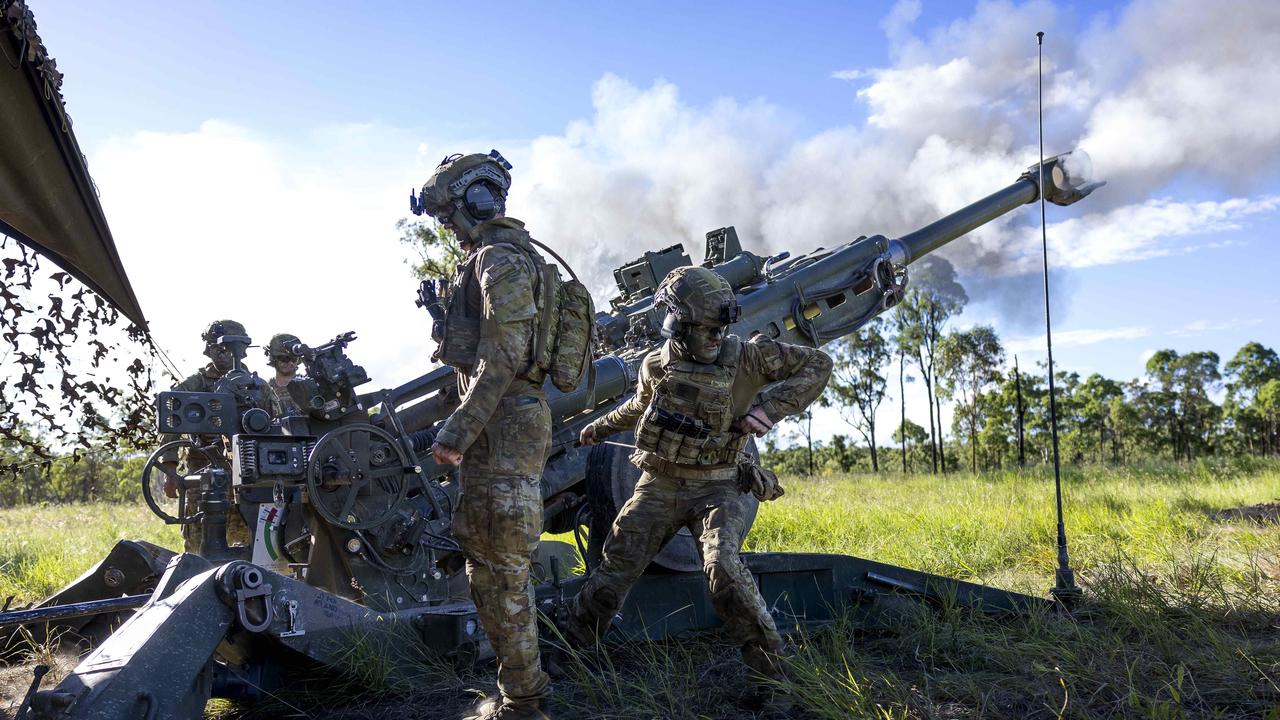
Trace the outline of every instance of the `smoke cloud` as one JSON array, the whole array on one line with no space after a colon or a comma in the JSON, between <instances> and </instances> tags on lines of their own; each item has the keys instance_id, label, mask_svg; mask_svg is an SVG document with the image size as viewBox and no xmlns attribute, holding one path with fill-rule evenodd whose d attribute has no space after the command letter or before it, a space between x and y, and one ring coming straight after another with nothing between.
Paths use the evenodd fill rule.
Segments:
<instances>
[{"instance_id":1,"label":"smoke cloud","mask_svg":"<svg viewBox=\"0 0 1280 720\"><path fill-rule=\"evenodd\" d=\"M1035 31L1045 29L1045 113L1046 153L1084 147L1107 186L1073 209L1052 209L1049 236L1054 264L1071 268L1134 261L1195 248L1198 233L1245 227L1252 217L1277 210L1277 199L1262 190L1280 174L1280 124L1273 122L1280 89L1280 5L1265 2L1235 3L1230 12L1189 0L1137 2L1082 29L1079 18L1047 2L984 2L970 16L941 27L918 29L919 2L900 2L882 24L892 49L890 67L833 69L833 80L865 109L865 119L813 135L802 135L785 111L766 102L724 99L699 107L681 100L677 86L661 79L646 88L609 74L594 85L594 115L531 144L518 171L510 207L541 237L567 250L581 270L596 279L600 298L611 294L608 270L649 250L682 241L697 261L706 231L733 223L749 250L805 252L868 234L901 235L1006 185L1037 159ZM1038 218L1027 212L1011 214L943 250L978 296L1002 304L998 293L1027 283L981 282L982 278L1025 274L1039 269ZM1181 180L1193 180L1215 197L1179 197L1170 187Z\"/></svg>"}]
</instances>

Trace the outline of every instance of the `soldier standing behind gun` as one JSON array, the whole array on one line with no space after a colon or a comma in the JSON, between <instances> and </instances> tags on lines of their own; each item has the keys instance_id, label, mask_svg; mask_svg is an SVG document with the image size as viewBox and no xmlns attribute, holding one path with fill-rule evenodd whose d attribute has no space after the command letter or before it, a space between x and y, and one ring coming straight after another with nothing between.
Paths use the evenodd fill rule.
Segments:
<instances>
[{"instance_id":1,"label":"soldier standing behind gun","mask_svg":"<svg viewBox=\"0 0 1280 720\"><path fill-rule=\"evenodd\" d=\"M550 681L541 667L530 568L542 527L540 479L551 434L550 410L542 387L544 373L532 359L537 307L535 289L537 255L521 222L504 217L506 192L510 184L509 165L496 154L454 155L445 159L422 189L421 204L444 227L451 230L467 255L449 285L437 356L457 370L460 404L441 427L432 449L437 462L460 465L461 491L452 529L467 559L466 570L477 614L497 656L499 698L481 704L472 717L493 720L546 717L542 709Z\"/></svg>"},{"instance_id":2,"label":"soldier standing behind gun","mask_svg":"<svg viewBox=\"0 0 1280 720\"><path fill-rule=\"evenodd\" d=\"M267 360L267 364L275 370L274 377L266 383L280 407L281 415L299 416L304 414L287 390L287 386L296 376L301 358L290 349L300 342L297 336L285 333L280 333L273 336L264 350Z\"/></svg>"},{"instance_id":3,"label":"soldier standing behind gun","mask_svg":"<svg viewBox=\"0 0 1280 720\"><path fill-rule=\"evenodd\" d=\"M588 647L605 632L640 573L681 527L688 527L698 541L712 602L731 637L738 642L755 681L783 679L780 636L750 573L738 555L746 530L745 492L751 491L761 500L771 500L783 494L775 475L744 459L748 434L763 435L778 421L807 407L823 390L832 370L831 358L818 349L780 343L759 335L750 342L724 333L740 312L730 284L708 268L684 267L670 272L658 289L654 302L668 311L662 334L669 339L642 360L635 397L581 430L580 441L589 446L614 433L635 428L637 449L631 460L644 472L631 498L623 506L604 545L602 561L573 600L567 634L574 643ZM775 710L785 711L791 706L786 696L774 696L762 682L755 698Z\"/></svg>"},{"instance_id":4,"label":"soldier standing behind gun","mask_svg":"<svg viewBox=\"0 0 1280 720\"><path fill-rule=\"evenodd\" d=\"M210 324L201 337L205 344L204 354L212 361L196 373L188 377L172 389L176 391L201 392L215 392L221 380L235 369L238 359L243 359L251 340L242 324L233 320L218 320ZM196 437L196 446L188 451L185 460L185 474L192 474L213 465L230 468L223 437L218 435ZM178 497L177 488L181 478L178 473L178 451L174 450L161 457L159 466L164 475L164 492L169 498ZM227 540L230 545L250 543L248 526L238 511L228 512L227 529ZM202 526L198 523L182 525L185 552L199 552L203 535ZM280 409L263 381L253 374L253 383L259 386L268 411L275 417L280 416ZM199 509L200 492L186 493L183 514L194 515ZM159 441L163 444L181 438L175 434L162 434Z\"/></svg>"}]
</instances>

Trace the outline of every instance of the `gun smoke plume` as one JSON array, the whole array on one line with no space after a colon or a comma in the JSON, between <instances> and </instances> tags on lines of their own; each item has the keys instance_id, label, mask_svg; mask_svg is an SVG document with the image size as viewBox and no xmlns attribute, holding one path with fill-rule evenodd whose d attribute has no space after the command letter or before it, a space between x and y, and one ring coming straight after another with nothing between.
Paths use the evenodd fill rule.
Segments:
<instances>
[{"instance_id":1,"label":"gun smoke plume","mask_svg":"<svg viewBox=\"0 0 1280 720\"><path fill-rule=\"evenodd\" d=\"M1080 146L1092 154L1097 174L1111 183L1084 207L1050 222L1049 235L1056 267L1072 268L1145 259L1192 245L1197 233L1241 225L1252 215L1276 210L1278 198L1256 195L1280 168L1280 124L1272 122L1280 86L1280 5L1263 2L1236 4L1230 13L1188 0L1133 3L1109 21L1078 29L1078 19L1051 3L982 2L970 18L914 33L918 2L900 2L884 23L895 64L888 68L839 71L834 77L852 82L865 119L805 137L785 111L766 102L723 99L699 108L682 101L675 85L661 79L645 89L609 74L593 88L594 117L570 125L562 135L537 138L524 154L510 206L541 236L561 245L592 278L600 298L611 294L608 270L646 250L681 241L696 256L705 231L733 223L750 250L802 252L878 232L891 236L909 231L1001 187L1036 160L1034 32L1046 29L1046 152L1061 152ZM1016 325L1034 283L1013 279L1038 268L1034 213L1021 213L980 229L944 250L978 300L990 301ZM1150 198L1183 178L1202 179L1229 196L1189 201Z\"/></svg>"}]
</instances>

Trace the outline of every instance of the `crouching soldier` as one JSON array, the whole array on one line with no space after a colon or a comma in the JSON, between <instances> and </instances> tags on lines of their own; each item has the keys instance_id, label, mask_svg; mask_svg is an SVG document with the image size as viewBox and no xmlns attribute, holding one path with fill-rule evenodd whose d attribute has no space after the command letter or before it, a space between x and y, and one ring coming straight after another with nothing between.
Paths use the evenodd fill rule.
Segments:
<instances>
[{"instance_id":1,"label":"crouching soldier","mask_svg":"<svg viewBox=\"0 0 1280 720\"><path fill-rule=\"evenodd\" d=\"M738 555L746 530L745 492L750 491L763 501L782 495L775 476L751 464L744 451L750 435L762 436L780 419L803 410L820 395L831 373L832 360L820 350L781 343L759 336L748 342L725 332L740 310L729 282L707 268L685 267L670 272L655 294L655 303L668 313L662 330L667 341L643 359L635 397L581 430L581 443L591 445L614 433L635 428L637 450L630 458L643 472L632 496L622 508L603 547L603 558L572 603L567 636L577 644L589 644L605 632L635 580L681 527L688 527L699 545L712 603L731 636L739 645L755 682L783 679L780 636L751 575ZM775 707L789 704L784 696L773 697L761 687L761 695Z\"/></svg>"}]
</instances>

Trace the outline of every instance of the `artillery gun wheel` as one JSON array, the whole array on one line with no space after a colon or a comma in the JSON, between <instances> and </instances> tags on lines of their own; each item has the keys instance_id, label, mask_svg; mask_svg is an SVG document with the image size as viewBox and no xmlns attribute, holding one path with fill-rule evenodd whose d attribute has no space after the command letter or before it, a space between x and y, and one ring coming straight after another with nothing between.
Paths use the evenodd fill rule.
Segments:
<instances>
[{"instance_id":1,"label":"artillery gun wheel","mask_svg":"<svg viewBox=\"0 0 1280 720\"><path fill-rule=\"evenodd\" d=\"M164 510L155 495L157 488L152 482L153 471L161 464L160 458L169 452L194 448L194 443L187 439L179 439L160 445L148 458L142 469L141 480L143 497L150 510L167 524L186 525L198 522L195 516L186 512L188 490L182 482L178 482L177 513L176 517Z\"/></svg>"},{"instance_id":2,"label":"artillery gun wheel","mask_svg":"<svg viewBox=\"0 0 1280 720\"><path fill-rule=\"evenodd\" d=\"M353 530L362 530L376 527L390 519L407 496L409 475L413 470L403 449L389 433L373 425L360 423L340 427L322 436L316 443L307 460L306 482L309 501L319 515L335 526Z\"/></svg>"},{"instance_id":3,"label":"artillery gun wheel","mask_svg":"<svg viewBox=\"0 0 1280 720\"><path fill-rule=\"evenodd\" d=\"M628 451L613 445L598 445L592 448L588 461L586 484L591 516L589 531L588 556L592 568L598 562L604 541L620 508L631 496L642 474L630 461ZM696 540L687 528L681 528L676 535L654 558L652 565L671 571L688 572L701 571L703 567ZM749 531L754 522L759 503L754 496L747 494L743 498L747 511L745 529ZM613 438L621 443L634 443L634 434L628 433ZM758 451L753 439L746 447L753 459L758 459Z\"/></svg>"}]
</instances>

